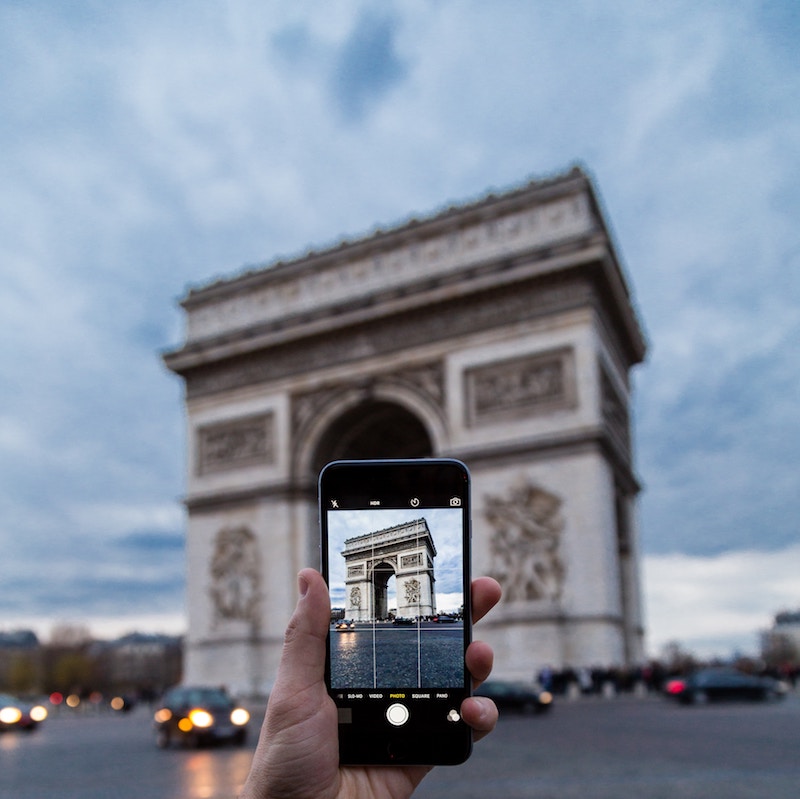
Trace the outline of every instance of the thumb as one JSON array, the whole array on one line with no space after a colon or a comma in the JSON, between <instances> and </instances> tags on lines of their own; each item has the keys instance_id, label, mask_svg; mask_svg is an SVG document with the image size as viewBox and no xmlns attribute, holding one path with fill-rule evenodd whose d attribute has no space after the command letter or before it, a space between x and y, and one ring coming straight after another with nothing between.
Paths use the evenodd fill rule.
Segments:
<instances>
[{"instance_id":1,"label":"thumb","mask_svg":"<svg viewBox=\"0 0 800 799\"><path fill-rule=\"evenodd\" d=\"M309 568L298 573L298 586L299 596L296 607L287 627L278 675L278 682L290 693L301 691L323 681L325 664L326 639L330 622L330 600L327 586L319 572Z\"/></svg>"}]
</instances>

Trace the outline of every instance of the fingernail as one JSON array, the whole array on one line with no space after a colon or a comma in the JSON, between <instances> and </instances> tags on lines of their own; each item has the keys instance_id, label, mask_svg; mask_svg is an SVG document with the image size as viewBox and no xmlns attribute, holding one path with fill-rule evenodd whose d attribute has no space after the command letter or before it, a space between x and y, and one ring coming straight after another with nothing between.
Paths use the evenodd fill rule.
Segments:
<instances>
[{"instance_id":1,"label":"fingernail","mask_svg":"<svg viewBox=\"0 0 800 799\"><path fill-rule=\"evenodd\" d=\"M309 587L309 583L307 579L303 574L298 574L298 590L301 597L305 596L307 592Z\"/></svg>"}]
</instances>

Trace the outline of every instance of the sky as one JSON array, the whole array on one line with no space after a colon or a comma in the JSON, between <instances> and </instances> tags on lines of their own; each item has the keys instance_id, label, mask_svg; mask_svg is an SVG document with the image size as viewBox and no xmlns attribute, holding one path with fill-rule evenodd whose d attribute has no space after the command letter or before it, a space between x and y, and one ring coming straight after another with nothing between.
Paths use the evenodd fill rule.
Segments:
<instances>
[{"instance_id":1,"label":"sky","mask_svg":"<svg viewBox=\"0 0 800 799\"><path fill-rule=\"evenodd\" d=\"M0 5L0 536L0 630L30 625L44 636L55 621L87 624L97 636L132 630L184 630L184 422L180 381L164 369L159 355L183 340L179 298L192 286L391 225L582 165L594 179L649 343L648 358L634 374L636 467L644 488L638 507L649 652L675 639L702 656L754 650L775 612L800 607L800 423L800 101L800 6L795 2L691 2L399 0L338 2L238 0L203 2L7 0Z\"/></svg>"}]
</instances>

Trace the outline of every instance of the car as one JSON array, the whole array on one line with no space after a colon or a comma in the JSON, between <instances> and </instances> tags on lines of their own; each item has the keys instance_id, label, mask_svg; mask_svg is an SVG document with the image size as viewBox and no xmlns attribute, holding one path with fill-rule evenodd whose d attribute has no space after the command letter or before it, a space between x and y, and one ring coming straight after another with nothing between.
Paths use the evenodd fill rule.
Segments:
<instances>
[{"instance_id":1,"label":"car","mask_svg":"<svg viewBox=\"0 0 800 799\"><path fill-rule=\"evenodd\" d=\"M0 694L0 731L17 730L33 731L48 716L48 712L44 705L27 703L9 694Z\"/></svg>"},{"instance_id":2,"label":"car","mask_svg":"<svg viewBox=\"0 0 800 799\"><path fill-rule=\"evenodd\" d=\"M130 695L119 694L112 697L109 702L109 706L113 711L118 712L127 713L134 709L137 703L136 699Z\"/></svg>"},{"instance_id":3,"label":"car","mask_svg":"<svg viewBox=\"0 0 800 799\"><path fill-rule=\"evenodd\" d=\"M406 617L399 617L394 618L392 622L393 626L412 626L416 624L416 620L414 618Z\"/></svg>"},{"instance_id":4,"label":"car","mask_svg":"<svg viewBox=\"0 0 800 799\"><path fill-rule=\"evenodd\" d=\"M246 709L237 705L223 688L196 686L177 686L164 693L161 704L154 716L156 744L161 748L166 748L176 741L186 746L195 747L222 741L229 741L240 746L245 743L250 715Z\"/></svg>"},{"instance_id":5,"label":"car","mask_svg":"<svg viewBox=\"0 0 800 799\"><path fill-rule=\"evenodd\" d=\"M335 625L335 630L339 632L346 632L355 629L355 622L346 620L343 620Z\"/></svg>"},{"instance_id":6,"label":"car","mask_svg":"<svg viewBox=\"0 0 800 799\"><path fill-rule=\"evenodd\" d=\"M665 683L664 692L666 697L684 704L704 704L711 701L734 700L768 700L782 697L785 692L785 686L775 679L748 674L737 669L725 667L713 667L696 671L687 676L670 679Z\"/></svg>"},{"instance_id":7,"label":"car","mask_svg":"<svg viewBox=\"0 0 800 799\"><path fill-rule=\"evenodd\" d=\"M553 698L552 694L536 685L519 681L508 681L495 679L483 683L473 693L477 696L485 696L491 698L500 710L516 711L525 714L537 714L547 712L552 708Z\"/></svg>"}]
</instances>

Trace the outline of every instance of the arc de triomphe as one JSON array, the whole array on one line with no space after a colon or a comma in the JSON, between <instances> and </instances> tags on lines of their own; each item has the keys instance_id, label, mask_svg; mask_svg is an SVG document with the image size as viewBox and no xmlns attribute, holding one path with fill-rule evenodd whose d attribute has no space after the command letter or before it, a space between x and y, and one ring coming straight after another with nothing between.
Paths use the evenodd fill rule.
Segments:
<instances>
[{"instance_id":1,"label":"arc de triomphe","mask_svg":"<svg viewBox=\"0 0 800 799\"><path fill-rule=\"evenodd\" d=\"M387 586L390 576L396 576L397 605L396 614L401 617L431 616L436 613L434 562L436 550L426 519L421 518L387 529L372 532L346 540L343 552L346 568L345 582L347 602L344 612L347 618L359 621L388 618Z\"/></svg>"},{"instance_id":2,"label":"arc de triomphe","mask_svg":"<svg viewBox=\"0 0 800 799\"><path fill-rule=\"evenodd\" d=\"M581 169L486 197L285 262L278 262L189 291L181 303L186 315L185 343L164 356L167 366L185 380L188 435L187 634L185 680L227 686L240 693L264 693L274 677L286 623L295 602L295 573L305 565L319 565L315 477L322 465L334 458L445 455L464 459L473 474L473 557L475 573L492 573L504 586L504 600L478 632L496 648L496 675L529 679L539 666L625 665L641 661L643 649L635 504L638 491L629 418L630 370L644 358L645 344L622 271L591 182Z\"/></svg>"}]
</instances>

